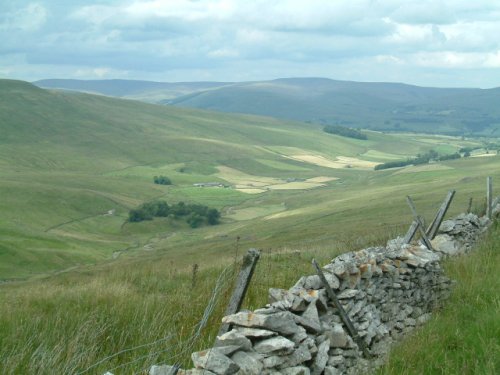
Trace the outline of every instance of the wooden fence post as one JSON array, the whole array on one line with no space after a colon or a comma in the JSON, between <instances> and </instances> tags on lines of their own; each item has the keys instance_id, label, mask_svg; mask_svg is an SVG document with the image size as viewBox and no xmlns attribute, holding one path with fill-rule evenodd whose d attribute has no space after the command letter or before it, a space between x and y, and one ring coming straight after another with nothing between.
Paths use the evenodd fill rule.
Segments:
<instances>
[{"instance_id":1,"label":"wooden fence post","mask_svg":"<svg viewBox=\"0 0 500 375\"><path fill-rule=\"evenodd\" d=\"M487 179L487 196L486 194L487 200L486 214L489 219L493 218L492 217L492 177L488 176Z\"/></svg>"},{"instance_id":2,"label":"wooden fence post","mask_svg":"<svg viewBox=\"0 0 500 375\"><path fill-rule=\"evenodd\" d=\"M433 221L427 230L426 233L430 240L434 239L444 218L453 198L455 194L455 190L448 191L448 193L444 201L438 211Z\"/></svg>"},{"instance_id":3,"label":"wooden fence post","mask_svg":"<svg viewBox=\"0 0 500 375\"><path fill-rule=\"evenodd\" d=\"M425 231L424 226L422 219L418 214L412 200L410 196L407 196L407 201L410 208L414 217L414 219L418 224L418 228L420 232L423 241L425 245L429 250L433 250L432 245Z\"/></svg>"},{"instance_id":4,"label":"wooden fence post","mask_svg":"<svg viewBox=\"0 0 500 375\"><path fill-rule=\"evenodd\" d=\"M333 290L328 283L325 277L323 272L319 266L315 259L313 259L312 262L321 281L326 290L327 294L329 298L337 309L342 320L348 331L350 335L353 339L358 345L359 348L363 353L366 359L372 357L367 348L365 343L362 338L358 335L357 331L339 301Z\"/></svg>"},{"instance_id":5,"label":"wooden fence post","mask_svg":"<svg viewBox=\"0 0 500 375\"><path fill-rule=\"evenodd\" d=\"M243 301L255 269L258 260L260 256L260 252L255 249L249 249L247 253L244 257L242 266L236 282L234 290L224 314L225 316L237 313L241 307ZM220 328L218 335L219 336L229 331L230 327L229 323L223 323Z\"/></svg>"},{"instance_id":6,"label":"wooden fence post","mask_svg":"<svg viewBox=\"0 0 500 375\"><path fill-rule=\"evenodd\" d=\"M403 244L409 244L415 235L418 228L419 224L414 220L411 225L403 239Z\"/></svg>"},{"instance_id":7,"label":"wooden fence post","mask_svg":"<svg viewBox=\"0 0 500 375\"><path fill-rule=\"evenodd\" d=\"M428 228L426 232L427 236L431 240L435 237L438 231L444 217L450 205L455 193L455 189L448 192L448 193L445 199L436 214L434 219L431 224ZM419 222L415 219L412 223L406 234L403 239L403 243L406 244L410 243L419 228ZM409 204L413 214L417 213L416 212L413 203L410 200Z\"/></svg>"},{"instance_id":8,"label":"wooden fence post","mask_svg":"<svg viewBox=\"0 0 500 375\"><path fill-rule=\"evenodd\" d=\"M470 196L468 206L467 213L471 213L472 212L472 208L473 198L471 197Z\"/></svg>"}]
</instances>

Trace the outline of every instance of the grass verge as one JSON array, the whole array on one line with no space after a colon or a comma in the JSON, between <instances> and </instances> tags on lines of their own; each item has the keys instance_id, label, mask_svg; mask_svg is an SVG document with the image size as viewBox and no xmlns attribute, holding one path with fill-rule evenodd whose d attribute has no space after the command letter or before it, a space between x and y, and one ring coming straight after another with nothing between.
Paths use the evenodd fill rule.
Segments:
<instances>
[{"instance_id":1,"label":"grass verge","mask_svg":"<svg viewBox=\"0 0 500 375\"><path fill-rule=\"evenodd\" d=\"M492 375L500 373L500 299L499 295L500 285L500 244L498 240L500 233L500 225L496 222L489 235L480 246L468 255L447 260L444 264L446 274L457 282L451 297L442 309L434 313L432 318L428 323L399 345L391 352L388 362L378 371L378 375L387 374L456 374L469 375L485 374Z\"/></svg>"}]
</instances>

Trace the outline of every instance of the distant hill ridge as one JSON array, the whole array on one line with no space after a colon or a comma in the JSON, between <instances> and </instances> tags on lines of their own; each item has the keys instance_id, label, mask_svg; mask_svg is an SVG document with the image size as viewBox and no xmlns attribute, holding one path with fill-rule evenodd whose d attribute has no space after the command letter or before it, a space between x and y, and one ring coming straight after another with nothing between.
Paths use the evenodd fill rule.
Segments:
<instances>
[{"instance_id":1,"label":"distant hill ridge","mask_svg":"<svg viewBox=\"0 0 500 375\"><path fill-rule=\"evenodd\" d=\"M389 83L340 81L324 78L282 78L277 80L235 83L225 82L194 82L174 83L120 80L85 81L77 80L45 80L34 82L38 87L67 89L92 92L163 104L212 110L224 112L253 114L285 119L330 125L335 124L351 127L390 131L410 131L462 135L500 136L500 88L488 89L460 88L440 88L422 87L399 83Z\"/></svg>"},{"instance_id":2,"label":"distant hill ridge","mask_svg":"<svg viewBox=\"0 0 500 375\"><path fill-rule=\"evenodd\" d=\"M151 98L153 93L164 99L166 97L174 97L188 93L193 92L221 87L232 83L220 82L174 82L176 83L135 80L112 79L108 80L88 80L66 79L43 79L32 83L41 88L72 90L125 98L135 98L142 101L153 102L158 101Z\"/></svg>"},{"instance_id":3,"label":"distant hill ridge","mask_svg":"<svg viewBox=\"0 0 500 375\"><path fill-rule=\"evenodd\" d=\"M500 89L435 88L421 87L397 83L367 83L338 81L314 78L310 79L291 78L226 86L214 90L195 93L163 102L173 105L208 109L229 112L246 113L270 116L280 118L326 124L337 124L350 127L363 128L370 128L375 130L432 132L448 134L479 134L491 136L500 136Z\"/></svg>"}]
</instances>

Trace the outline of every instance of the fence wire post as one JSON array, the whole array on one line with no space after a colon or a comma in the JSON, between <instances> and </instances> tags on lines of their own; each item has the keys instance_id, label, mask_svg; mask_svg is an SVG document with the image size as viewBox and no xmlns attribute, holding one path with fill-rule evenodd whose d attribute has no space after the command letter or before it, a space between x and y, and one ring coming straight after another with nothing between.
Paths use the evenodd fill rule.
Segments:
<instances>
[{"instance_id":1,"label":"fence wire post","mask_svg":"<svg viewBox=\"0 0 500 375\"><path fill-rule=\"evenodd\" d=\"M236 282L234 290L224 314L225 316L237 313L240 308L246 293L255 269L257 262L260 257L260 252L256 249L249 249L247 253L244 257L242 266ZM223 323L221 326L217 336L219 336L229 331L230 327L229 323Z\"/></svg>"},{"instance_id":2,"label":"fence wire post","mask_svg":"<svg viewBox=\"0 0 500 375\"><path fill-rule=\"evenodd\" d=\"M486 214L489 219L493 218L492 217L492 177L488 176L487 179L487 192L486 197L487 201Z\"/></svg>"},{"instance_id":3,"label":"fence wire post","mask_svg":"<svg viewBox=\"0 0 500 375\"><path fill-rule=\"evenodd\" d=\"M416 210L415 206L410 196L407 196L407 201L410 208L414 217L414 219L418 224L418 228L420 232L423 241L425 245L429 250L433 250L433 248L431 243L425 231L424 226L422 219L418 214Z\"/></svg>"},{"instance_id":4,"label":"fence wire post","mask_svg":"<svg viewBox=\"0 0 500 375\"><path fill-rule=\"evenodd\" d=\"M365 343L359 335L345 311L343 307L340 303L335 293L328 283L325 277L323 272L319 266L315 259L313 259L312 263L315 268L317 273L320 278L322 283L326 290L327 294L329 298L333 303L339 312L340 316L350 335L357 344L360 350L362 351L365 358L370 358L371 356Z\"/></svg>"},{"instance_id":5,"label":"fence wire post","mask_svg":"<svg viewBox=\"0 0 500 375\"><path fill-rule=\"evenodd\" d=\"M430 240L434 239L445 216L449 208L454 196L456 192L455 190L450 190L447 195L445 199L439 209L433 221L427 230L426 233Z\"/></svg>"},{"instance_id":6,"label":"fence wire post","mask_svg":"<svg viewBox=\"0 0 500 375\"><path fill-rule=\"evenodd\" d=\"M403 244L409 244L415 235L418 228L419 224L414 220L411 225L403 239Z\"/></svg>"}]
</instances>

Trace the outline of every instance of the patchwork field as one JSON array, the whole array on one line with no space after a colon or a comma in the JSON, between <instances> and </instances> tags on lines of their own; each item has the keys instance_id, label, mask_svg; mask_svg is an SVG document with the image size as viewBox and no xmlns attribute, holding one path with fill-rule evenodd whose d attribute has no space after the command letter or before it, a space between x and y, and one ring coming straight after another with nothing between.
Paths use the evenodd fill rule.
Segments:
<instances>
[{"instance_id":1,"label":"patchwork field","mask_svg":"<svg viewBox=\"0 0 500 375\"><path fill-rule=\"evenodd\" d=\"M319 166L336 169L345 168L372 169L380 163L372 162L352 157L339 156L334 160L329 159L323 156L306 154L299 155L294 155L288 156L289 158L300 161L313 164Z\"/></svg>"},{"instance_id":2,"label":"patchwork field","mask_svg":"<svg viewBox=\"0 0 500 375\"><path fill-rule=\"evenodd\" d=\"M266 177L262 176L250 175L235 169L223 166L218 166L217 168L219 172L215 175L220 179L224 180L233 185L236 190L249 194L254 194L263 193L270 190L306 190L326 186L325 183L338 179L335 177L331 177L321 176L304 179L298 179L294 178L282 179Z\"/></svg>"},{"instance_id":3,"label":"patchwork field","mask_svg":"<svg viewBox=\"0 0 500 375\"><path fill-rule=\"evenodd\" d=\"M398 174L407 173L416 173L430 171L440 171L446 170L453 169L453 167L437 163L432 164L420 165L414 166L410 166L399 168L397 168L398 170L394 172L394 175Z\"/></svg>"}]
</instances>

